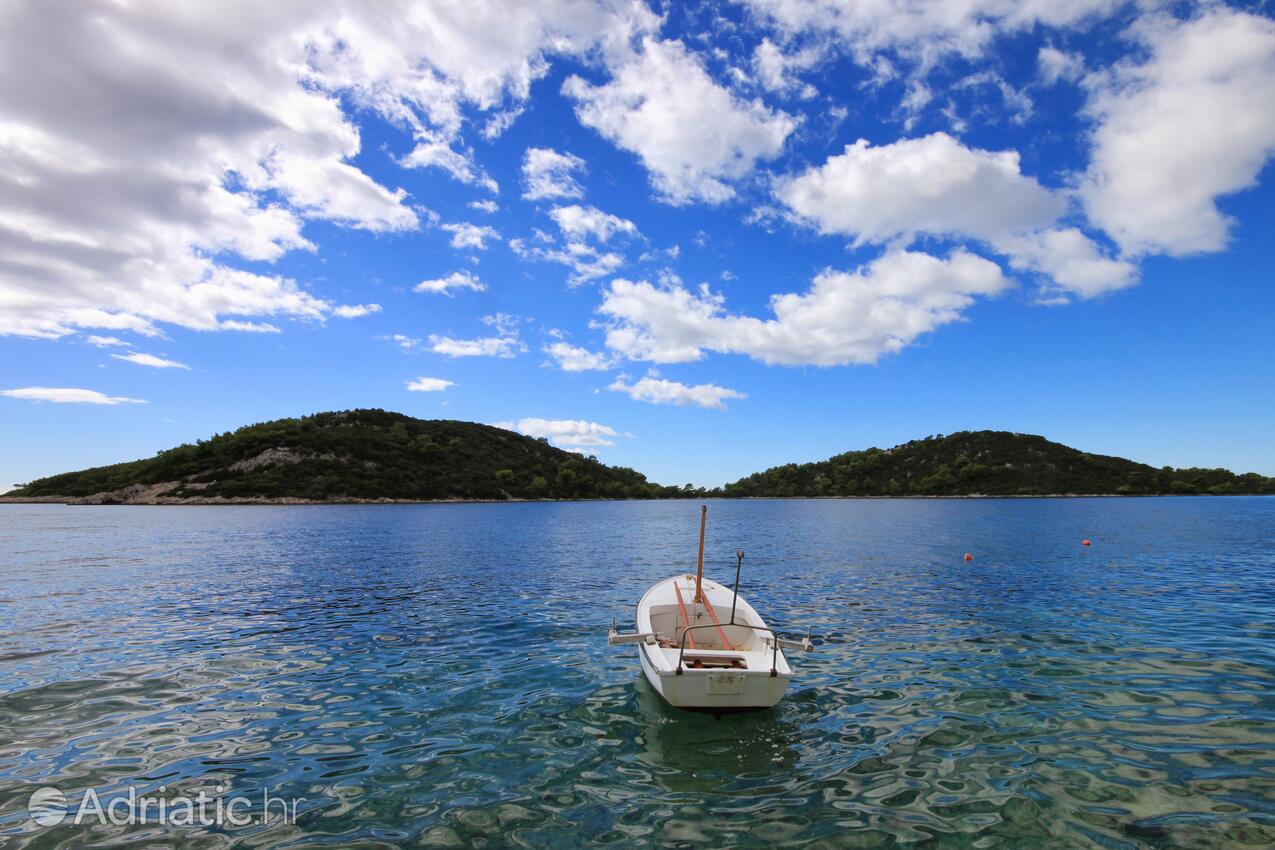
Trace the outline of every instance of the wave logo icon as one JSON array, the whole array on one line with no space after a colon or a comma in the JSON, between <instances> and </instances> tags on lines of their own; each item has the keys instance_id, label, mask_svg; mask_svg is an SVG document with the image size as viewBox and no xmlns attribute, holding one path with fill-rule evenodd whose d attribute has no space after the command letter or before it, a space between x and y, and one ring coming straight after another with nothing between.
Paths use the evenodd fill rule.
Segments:
<instances>
[{"instance_id":1,"label":"wave logo icon","mask_svg":"<svg viewBox=\"0 0 1275 850\"><path fill-rule=\"evenodd\" d=\"M68 803L65 794L55 787L41 787L31 794L28 801L28 811L31 821L42 827L50 827L60 825L67 816Z\"/></svg>"}]
</instances>

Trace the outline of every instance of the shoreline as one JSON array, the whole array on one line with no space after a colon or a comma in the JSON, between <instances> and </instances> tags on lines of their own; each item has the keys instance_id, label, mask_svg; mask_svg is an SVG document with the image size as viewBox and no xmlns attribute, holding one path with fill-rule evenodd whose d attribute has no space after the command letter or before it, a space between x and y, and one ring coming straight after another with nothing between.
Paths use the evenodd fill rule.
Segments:
<instances>
[{"instance_id":1,"label":"shoreline","mask_svg":"<svg viewBox=\"0 0 1275 850\"><path fill-rule=\"evenodd\" d=\"M377 499L344 499L310 500L293 497L264 498L210 498L110 501L104 500L100 494L84 497L41 496L23 497L0 496L0 504L46 504L105 507L150 506L174 507L193 506L316 506L393 505L501 504L698 501L708 500L729 501L757 500L800 501L916 500L1079 499L1107 498L1112 499L1157 498L1213 498L1270 496L1272 494L1161 494L1061 493L1057 494L1004 494L873 496L730 496L714 495L637 499L590 498L570 499L477 499L457 498L425 500L381 498Z\"/></svg>"}]
</instances>

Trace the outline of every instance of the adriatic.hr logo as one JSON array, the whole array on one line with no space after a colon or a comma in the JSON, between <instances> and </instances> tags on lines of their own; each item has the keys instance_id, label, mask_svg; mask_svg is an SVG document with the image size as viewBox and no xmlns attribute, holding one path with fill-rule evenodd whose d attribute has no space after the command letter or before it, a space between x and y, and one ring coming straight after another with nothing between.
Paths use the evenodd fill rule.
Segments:
<instances>
[{"instance_id":1,"label":"adriatic.hr logo","mask_svg":"<svg viewBox=\"0 0 1275 850\"><path fill-rule=\"evenodd\" d=\"M36 827L49 828L70 825L97 824L130 825L149 824L182 827L241 827L268 823L277 819L286 824L294 824L304 797L286 798L272 794L270 788L262 788L259 794L227 796L228 786L218 783L210 788L185 789L182 793L171 792L164 785L142 792L134 785L101 794L94 788L85 789L74 802L58 786L39 787L29 795L27 806L29 819Z\"/></svg>"}]
</instances>

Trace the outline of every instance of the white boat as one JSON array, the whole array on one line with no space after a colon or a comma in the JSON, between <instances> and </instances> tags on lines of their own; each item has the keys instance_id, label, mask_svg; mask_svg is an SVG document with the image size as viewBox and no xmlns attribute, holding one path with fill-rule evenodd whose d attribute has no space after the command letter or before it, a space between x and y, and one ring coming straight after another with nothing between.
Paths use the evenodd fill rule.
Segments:
<instances>
[{"instance_id":1,"label":"white boat","mask_svg":"<svg viewBox=\"0 0 1275 850\"><path fill-rule=\"evenodd\" d=\"M701 516L700 554L696 574L677 575L654 584L637 604L635 633L619 634L612 625L608 638L611 645L636 643L643 672L651 685L669 704L680 708L718 712L762 709L775 705L783 696L794 674L783 649L812 650L809 637L796 641L779 638L747 601L738 596L739 570L745 553L738 552L735 591L701 576L705 507Z\"/></svg>"}]
</instances>

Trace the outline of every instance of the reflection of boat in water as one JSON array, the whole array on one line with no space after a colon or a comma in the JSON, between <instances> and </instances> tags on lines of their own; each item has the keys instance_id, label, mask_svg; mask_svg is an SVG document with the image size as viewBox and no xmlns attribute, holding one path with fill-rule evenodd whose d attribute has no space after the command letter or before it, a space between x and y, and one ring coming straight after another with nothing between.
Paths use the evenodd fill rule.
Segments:
<instances>
[{"instance_id":1,"label":"reflection of boat in water","mask_svg":"<svg viewBox=\"0 0 1275 850\"><path fill-rule=\"evenodd\" d=\"M641 744L636 757L651 769L655 781L671 790L686 791L712 789L721 793L724 783L761 777L783 776L791 779L791 771L799 762L798 750L800 727L789 711L782 707L740 715L727 724L707 714L690 714L671 708L647 682L638 680L635 687L634 716Z\"/></svg>"},{"instance_id":2,"label":"reflection of boat in water","mask_svg":"<svg viewBox=\"0 0 1275 850\"><path fill-rule=\"evenodd\" d=\"M811 650L809 638L800 641L782 640L738 593L739 571L745 553L738 552L735 588L731 590L702 576L704 536L707 507L702 507L697 574L680 575L658 582L645 593L637 605L636 633L620 635L612 627L609 637L610 644L636 643L642 668L650 686L672 706L716 712L760 709L775 705L783 696L794 674L782 649Z\"/></svg>"}]
</instances>

